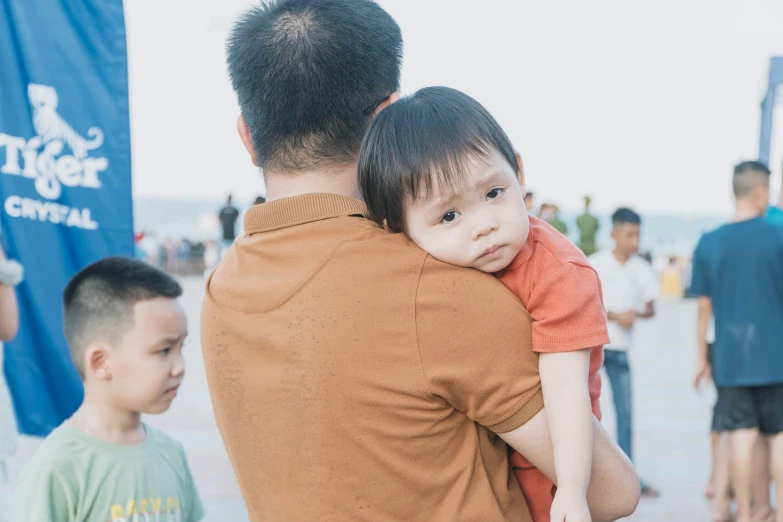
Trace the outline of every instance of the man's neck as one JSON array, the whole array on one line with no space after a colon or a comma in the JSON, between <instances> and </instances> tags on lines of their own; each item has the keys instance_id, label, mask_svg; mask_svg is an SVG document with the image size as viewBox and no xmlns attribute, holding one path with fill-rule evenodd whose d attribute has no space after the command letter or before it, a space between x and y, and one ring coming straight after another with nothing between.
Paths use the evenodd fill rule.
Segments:
<instances>
[{"instance_id":1,"label":"man's neck","mask_svg":"<svg viewBox=\"0 0 783 522\"><path fill-rule=\"evenodd\" d=\"M755 205L748 201L738 199L735 204L735 211L731 221L736 222L746 221L752 219L760 217L761 215Z\"/></svg>"},{"instance_id":2,"label":"man's neck","mask_svg":"<svg viewBox=\"0 0 783 522\"><path fill-rule=\"evenodd\" d=\"M623 264L627 263L631 256L631 254L626 253L616 248L612 251L614 256L620 264L625 265Z\"/></svg>"},{"instance_id":3,"label":"man's neck","mask_svg":"<svg viewBox=\"0 0 783 522\"><path fill-rule=\"evenodd\" d=\"M140 444L146 437L140 418L140 413L123 410L114 407L106 402L102 396L99 400L95 395L85 390L85 400L71 419L71 423L77 428L98 439L117 444L128 445Z\"/></svg>"},{"instance_id":4,"label":"man's neck","mask_svg":"<svg viewBox=\"0 0 783 522\"><path fill-rule=\"evenodd\" d=\"M296 172L290 173L284 172L264 171L267 201L270 201L312 193L331 193L360 199L357 174L357 163L318 170Z\"/></svg>"}]
</instances>

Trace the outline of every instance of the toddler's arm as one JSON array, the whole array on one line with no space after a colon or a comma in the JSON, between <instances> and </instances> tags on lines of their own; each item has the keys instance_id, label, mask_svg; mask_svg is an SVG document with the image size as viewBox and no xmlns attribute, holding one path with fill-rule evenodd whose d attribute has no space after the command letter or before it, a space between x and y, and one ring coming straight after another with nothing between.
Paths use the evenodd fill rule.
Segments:
<instances>
[{"instance_id":1,"label":"toddler's arm","mask_svg":"<svg viewBox=\"0 0 783 522\"><path fill-rule=\"evenodd\" d=\"M590 349L569 352L553 353L540 353L539 369L554 454L554 461L558 487L551 513L551 522L587 522L591 520L586 499L591 474L593 447L593 416L588 386Z\"/></svg>"},{"instance_id":2,"label":"toddler's arm","mask_svg":"<svg viewBox=\"0 0 783 522\"><path fill-rule=\"evenodd\" d=\"M592 474L587 494L587 499L594 522L608 522L631 516L636 508L640 497L640 483L632 464L603 428L598 420L592 418L592 429L594 444L592 455ZM560 484L555 471L553 452L547 418L550 409L546 404L544 409L527 422L515 430L499 434L507 443L530 461L535 467L556 484Z\"/></svg>"}]
</instances>

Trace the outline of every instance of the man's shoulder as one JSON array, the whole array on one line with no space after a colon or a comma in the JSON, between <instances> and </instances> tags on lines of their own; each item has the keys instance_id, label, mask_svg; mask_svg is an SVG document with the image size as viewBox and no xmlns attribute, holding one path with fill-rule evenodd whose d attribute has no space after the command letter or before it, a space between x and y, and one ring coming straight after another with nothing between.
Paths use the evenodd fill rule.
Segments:
<instances>
[{"instance_id":1,"label":"man's shoulder","mask_svg":"<svg viewBox=\"0 0 783 522\"><path fill-rule=\"evenodd\" d=\"M762 239L765 244L776 243L783 244L783 227L780 226L766 219L757 218L755 219L733 223L727 223L705 233L700 240L700 245L704 248L710 248L722 245L727 241L742 242L748 242L753 243L757 239Z\"/></svg>"},{"instance_id":2,"label":"man's shoulder","mask_svg":"<svg viewBox=\"0 0 783 522\"><path fill-rule=\"evenodd\" d=\"M696 246L696 250L695 255L700 255L702 256L711 255L717 244L720 244L722 238L728 235L730 230L728 224L724 224L703 233L700 238Z\"/></svg>"},{"instance_id":3,"label":"man's shoulder","mask_svg":"<svg viewBox=\"0 0 783 522\"><path fill-rule=\"evenodd\" d=\"M507 317L512 317L524 320L528 316L518 297L511 292L494 276L475 269L459 267L439 261L428 254L424 261L417 286L417 308L421 308L422 303L437 304L437 308L449 312L452 322L460 317L473 318L488 311ZM504 319L498 319L501 324Z\"/></svg>"},{"instance_id":4,"label":"man's shoulder","mask_svg":"<svg viewBox=\"0 0 783 522\"><path fill-rule=\"evenodd\" d=\"M375 280L385 275L399 277L404 273L416 278L421 274L424 264L438 266L438 274L463 273L466 269L442 263L433 258L402 233L391 233L364 219L346 217L334 221L330 226L341 228L340 233L344 238L327 261L330 266L343 265L347 267L354 266L350 271L352 277L368 277ZM357 271L355 263L361 263L361 269Z\"/></svg>"}]
</instances>

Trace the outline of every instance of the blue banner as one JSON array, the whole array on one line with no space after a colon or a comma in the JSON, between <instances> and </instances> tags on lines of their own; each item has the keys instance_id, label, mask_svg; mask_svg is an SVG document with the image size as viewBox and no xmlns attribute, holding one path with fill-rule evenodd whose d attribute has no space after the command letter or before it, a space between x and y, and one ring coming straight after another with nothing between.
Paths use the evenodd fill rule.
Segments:
<instances>
[{"instance_id":1,"label":"blue banner","mask_svg":"<svg viewBox=\"0 0 783 522\"><path fill-rule=\"evenodd\" d=\"M81 381L72 363L62 329L62 290L71 276L86 265L109 255L133 256L131 169L126 40L122 0L0 0L0 223L9 258L17 259L25 266L26 280L18 289L21 323L18 336L5 347L4 368L21 433L44 436L74 412L84 396Z\"/></svg>"},{"instance_id":2,"label":"blue banner","mask_svg":"<svg viewBox=\"0 0 783 522\"><path fill-rule=\"evenodd\" d=\"M771 140L773 132L774 106L778 103L783 103L783 57L774 57L770 59L769 74L769 86L766 94L762 101L761 108L761 127L759 145L759 160L769 166L770 162Z\"/></svg>"}]
</instances>

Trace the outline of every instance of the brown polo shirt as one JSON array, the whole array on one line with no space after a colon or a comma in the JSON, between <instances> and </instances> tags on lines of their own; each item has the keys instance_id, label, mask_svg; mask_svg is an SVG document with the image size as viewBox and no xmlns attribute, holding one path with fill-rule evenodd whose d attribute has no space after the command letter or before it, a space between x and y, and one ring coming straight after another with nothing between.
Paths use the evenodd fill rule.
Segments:
<instances>
[{"instance_id":1,"label":"brown polo shirt","mask_svg":"<svg viewBox=\"0 0 783 522\"><path fill-rule=\"evenodd\" d=\"M246 235L238 240L208 281L201 323L203 352L215 414L252 521L347 521L530 521L522 493L508 467L506 446L495 433L516 429L542 408L537 356L531 350L531 320L517 299L490 275L437 262L402 235L388 234L363 217L367 210L361 201L332 194L311 194L267 203L250 209L245 218Z\"/></svg>"}]
</instances>

